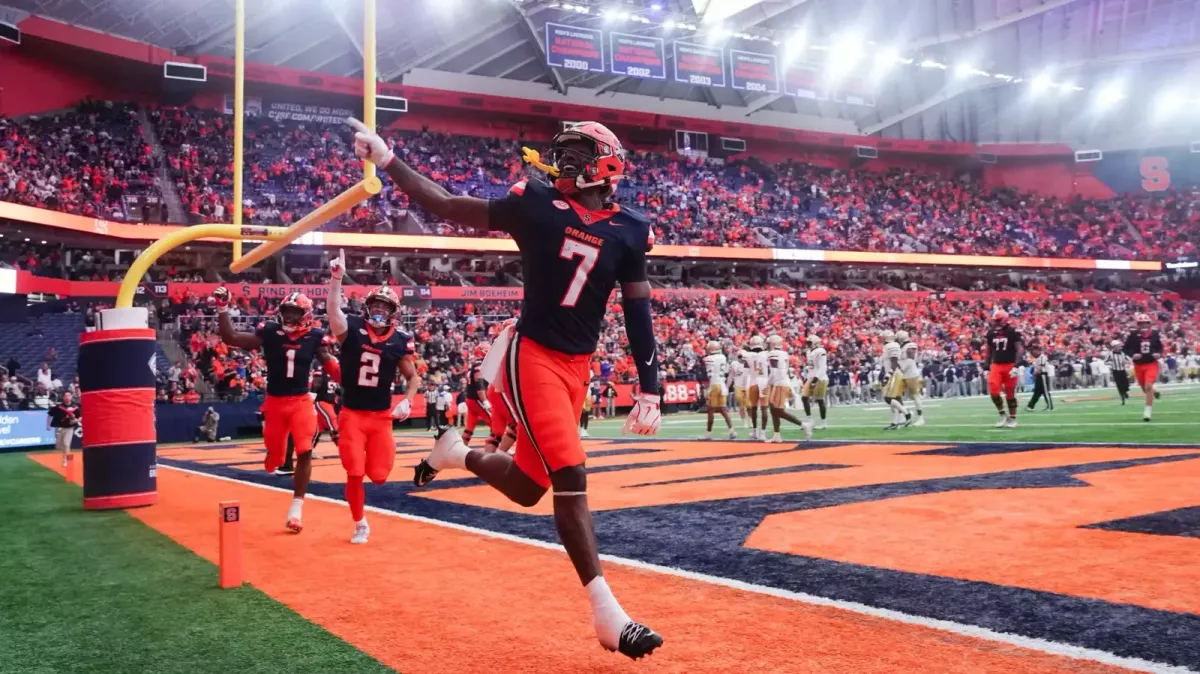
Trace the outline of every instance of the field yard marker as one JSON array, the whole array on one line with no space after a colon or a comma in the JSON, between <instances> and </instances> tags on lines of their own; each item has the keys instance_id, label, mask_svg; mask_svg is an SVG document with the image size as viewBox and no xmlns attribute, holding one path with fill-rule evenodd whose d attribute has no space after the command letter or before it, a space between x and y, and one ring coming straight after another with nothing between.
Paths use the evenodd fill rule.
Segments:
<instances>
[{"instance_id":1,"label":"field yard marker","mask_svg":"<svg viewBox=\"0 0 1200 674\"><path fill-rule=\"evenodd\" d=\"M221 501L219 505L219 584L222 589L226 589L240 587L242 583L242 554L240 515L240 506L238 501Z\"/></svg>"}]
</instances>

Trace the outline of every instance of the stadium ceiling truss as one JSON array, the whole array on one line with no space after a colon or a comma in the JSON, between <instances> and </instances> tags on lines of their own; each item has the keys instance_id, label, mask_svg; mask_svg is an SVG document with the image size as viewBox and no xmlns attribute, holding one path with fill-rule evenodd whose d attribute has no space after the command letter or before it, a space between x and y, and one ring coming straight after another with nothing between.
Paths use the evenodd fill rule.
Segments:
<instances>
[{"instance_id":1,"label":"stadium ceiling truss","mask_svg":"<svg viewBox=\"0 0 1200 674\"><path fill-rule=\"evenodd\" d=\"M727 0L578 0L591 10L585 14L548 0L378 0L379 74L384 81L400 80L410 69L423 68L545 84L559 90L592 89L601 104L605 95L620 93L700 102L724 108L744 109L749 122L763 110L854 120L864 132L909 138L972 140L973 93L1021 86L979 77L963 81L950 69L920 68L925 59L1028 78L1049 68L1084 81L1092 70L1121 68L1127 64L1189 59L1200 53L1200 3L1195 0ZM575 73L547 67L543 39L546 21L687 40L704 29L705 13L721 12L721 23L728 31L768 35L782 42L801 30L815 44L855 30L876 49L891 48L914 63L896 65L875 83L875 107L800 98L697 86L666 80L647 80L601 73ZM233 0L0 0L0 17L32 13L192 54L232 55ZM361 72L361 4L356 0L274 0L247 3L248 60L353 77ZM651 20L610 23L601 11L615 8ZM700 31L663 31L660 24L667 18L700 26ZM750 42L747 50L774 51L770 42Z\"/></svg>"}]
</instances>

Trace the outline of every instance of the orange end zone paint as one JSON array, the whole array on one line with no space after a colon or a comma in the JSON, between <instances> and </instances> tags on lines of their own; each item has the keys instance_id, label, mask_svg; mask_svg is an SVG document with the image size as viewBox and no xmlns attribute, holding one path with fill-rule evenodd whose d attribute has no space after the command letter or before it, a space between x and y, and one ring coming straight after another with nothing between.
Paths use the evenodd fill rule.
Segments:
<instances>
[{"instance_id":1,"label":"orange end zone paint","mask_svg":"<svg viewBox=\"0 0 1200 674\"><path fill-rule=\"evenodd\" d=\"M219 545L210 532L213 501L238 500L243 534L245 580L385 664L407 674L475 672L715 672L844 672L858 674L957 672L976 674L1113 673L1126 670L891 620L754 593L654 571L606 564L606 577L628 612L663 633L667 644L647 661L634 663L600 648L593 635L587 601L564 552L370 512L373 540L366 546L350 545L351 521L344 505L309 498L302 536L287 535L283 525L290 494L160 467L158 506L128 513L213 562L219 559ZM54 455L32 457L52 470L60 470Z\"/></svg>"}]
</instances>

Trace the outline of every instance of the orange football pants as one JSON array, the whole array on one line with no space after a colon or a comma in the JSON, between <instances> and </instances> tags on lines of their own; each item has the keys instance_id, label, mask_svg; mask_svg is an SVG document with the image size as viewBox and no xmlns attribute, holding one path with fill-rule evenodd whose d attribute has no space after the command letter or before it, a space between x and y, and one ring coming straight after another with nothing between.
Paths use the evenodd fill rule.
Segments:
<instances>
[{"instance_id":1,"label":"orange football pants","mask_svg":"<svg viewBox=\"0 0 1200 674\"><path fill-rule=\"evenodd\" d=\"M273 472L283 464L286 455L287 439L290 433L294 446L294 451L297 456L310 452L312 448L312 439L316 432L317 416L310 397L306 394L291 396L266 396L262 408L264 423L264 441L267 451L264 467L267 472Z\"/></svg>"},{"instance_id":2,"label":"orange football pants","mask_svg":"<svg viewBox=\"0 0 1200 674\"><path fill-rule=\"evenodd\" d=\"M390 410L374 411L353 410L344 407L339 416L340 435L338 445L341 462L349 477L360 477L365 476L377 485L386 482L393 466L396 448L393 436L393 421Z\"/></svg>"},{"instance_id":3,"label":"orange football pants","mask_svg":"<svg viewBox=\"0 0 1200 674\"><path fill-rule=\"evenodd\" d=\"M1017 378L1011 376L1012 369L1015 367L1015 363L992 363L988 375L988 390L990 395L1000 395L1003 390L1006 399L1011 399L1015 398L1017 383Z\"/></svg>"},{"instance_id":4,"label":"orange football pants","mask_svg":"<svg viewBox=\"0 0 1200 674\"><path fill-rule=\"evenodd\" d=\"M590 375L591 354L573 355L552 350L524 337L519 336L513 340L505 357L500 392L518 428L514 457L516 466L543 487L550 487L549 474L560 469L585 464L586 458L577 428ZM504 428L496 429L498 415L493 414L493 432L503 432Z\"/></svg>"},{"instance_id":5,"label":"orange football pants","mask_svg":"<svg viewBox=\"0 0 1200 674\"><path fill-rule=\"evenodd\" d=\"M1159 373L1159 365L1157 361L1146 363L1134 363L1135 381L1144 389L1157 381Z\"/></svg>"}]
</instances>

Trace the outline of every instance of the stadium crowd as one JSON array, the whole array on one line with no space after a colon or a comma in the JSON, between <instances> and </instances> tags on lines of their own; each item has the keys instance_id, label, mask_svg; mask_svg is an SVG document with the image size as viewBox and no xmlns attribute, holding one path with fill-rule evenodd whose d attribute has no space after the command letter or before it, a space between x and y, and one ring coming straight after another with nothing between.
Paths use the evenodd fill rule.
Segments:
<instances>
[{"instance_id":1,"label":"stadium crowd","mask_svg":"<svg viewBox=\"0 0 1200 674\"><path fill-rule=\"evenodd\" d=\"M867 300L834 298L827 302L796 305L789 296L759 294L713 295L654 299L655 326L665 380L705 380L701 361L707 341L720 341L731 357L751 335L782 335L797 375L802 372L806 336L817 333L829 351L832 398L841 403L877 398L882 375L878 332L885 327L908 330L921 348L920 359L929 390L935 395L964 395L982 390L984 339L991 310L1001 306L1011 313L1016 327L1030 343L1042 346L1055 364L1064 387L1091 385L1093 361L1106 359L1110 342L1128 333L1134 313L1148 309L1154 316L1170 352L1164 356L1164 378L1173 379L1195 378L1200 364L1200 302L1169 301L1152 308L1128 301L1098 302L945 302L923 294ZM431 390L445 386L454 393L465 388L468 365L477 360L481 345L490 343L503 320L520 314L518 302L455 302L426 309L402 308L401 323L415 338L420 373ZM259 355L224 346L216 336L215 311L205 298L190 296L160 307L160 323L176 321L190 360L178 366L204 380L218 396L233 399L262 393L266 369ZM612 304L592 367L595 378L626 384L636 380L636 369L629 353L619 304ZM272 302L260 297L255 301L239 300L231 311L236 324L251 331L274 311ZM352 295L345 308L351 313L362 309ZM324 314L324 301L315 302L318 317ZM186 392L188 377L179 386Z\"/></svg>"},{"instance_id":2,"label":"stadium crowd","mask_svg":"<svg viewBox=\"0 0 1200 674\"><path fill-rule=\"evenodd\" d=\"M1195 257L1200 240L1200 191L1191 186L1148 195L1125 195L1107 202L1067 201L1004 189L987 190L965 174L953 179L914 170L835 170L792 161L772 166L753 160L724 161L633 151L617 201L647 212L662 243L1110 258ZM0 117L0 199L82 214L125 219L124 194L143 194L157 201L160 191L153 178L155 162L132 104L84 102L75 111L17 122ZM247 124L245 222L283 224L294 221L361 179L361 167L349 147L349 133L340 125L286 122L260 117ZM146 113L164 150L171 180L192 223L228 220L232 207L232 126L229 116L210 110L155 107ZM525 173L516 141L397 130L387 135L401 157L454 192L496 198ZM335 224L355 231L466 234L422 211L389 185L373 206L360 206Z\"/></svg>"}]
</instances>

